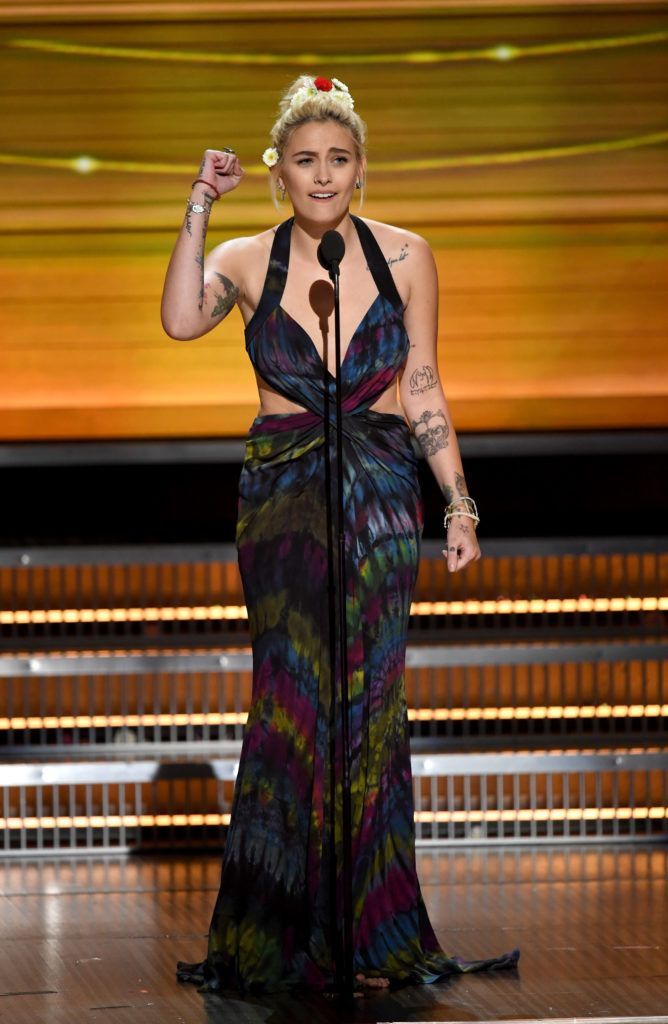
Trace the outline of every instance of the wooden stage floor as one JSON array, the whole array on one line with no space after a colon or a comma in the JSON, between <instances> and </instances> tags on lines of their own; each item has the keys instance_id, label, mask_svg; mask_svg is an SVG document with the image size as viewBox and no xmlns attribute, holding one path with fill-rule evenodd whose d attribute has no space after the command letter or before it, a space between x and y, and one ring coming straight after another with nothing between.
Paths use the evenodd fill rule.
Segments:
<instances>
[{"instance_id":1,"label":"wooden stage floor","mask_svg":"<svg viewBox=\"0 0 668 1024\"><path fill-rule=\"evenodd\" d=\"M7 859L0 864L0 1024L199 1024L203 1022L289 1024L344 1021L596 1021L668 1021L667 844L619 845L443 850L417 853L420 878L432 922L446 952L473 959L520 947L522 951L518 970L475 974L358 999L350 1011L321 996L230 998L200 995L193 985L177 983L173 972L177 959L193 961L203 957L210 914L218 888L220 856L204 853Z\"/></svg>"}]
</instances>

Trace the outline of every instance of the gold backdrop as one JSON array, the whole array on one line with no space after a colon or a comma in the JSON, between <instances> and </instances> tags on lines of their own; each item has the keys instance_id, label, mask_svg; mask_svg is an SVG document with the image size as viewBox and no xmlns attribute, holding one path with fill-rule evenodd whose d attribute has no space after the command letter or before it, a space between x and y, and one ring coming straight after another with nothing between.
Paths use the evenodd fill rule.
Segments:
<instances>
[{"instance_id":1,"label":"gold backdrop","mask_svg":"<svg viewBox=\"0 0 668 1024\"><path fill-rule=\"evenodd\" d=\"M300 72L337 76L347 82L370 129L370 169L364 214L423 233L436 251L440 277L439 366L458 431L654 426L668 425L668 367L666 234L668 15L664 4L543 4L362 2L119 3L0 3L0 40L5 104L0 145L3 220L0 439L215 436L244 434L258 408L239 312L195 342L176 342L163 333L158 312L165 270L203 149L233 145L248 173L240 188L214 205L207 246L278 222L260 160L281 89Z\"/></svg>"}]
</instances>

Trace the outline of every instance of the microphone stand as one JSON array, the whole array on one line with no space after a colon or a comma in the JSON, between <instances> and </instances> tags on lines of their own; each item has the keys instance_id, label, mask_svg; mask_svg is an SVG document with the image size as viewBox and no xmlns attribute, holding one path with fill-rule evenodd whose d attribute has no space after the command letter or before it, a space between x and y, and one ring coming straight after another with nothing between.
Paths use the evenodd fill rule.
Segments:
<instances>
[{"instance_id":1,"label":"microphone stand","mask_svg":"<svg viewBox=\"0 0 668 1024\"><path fill-rule=\"evenodd\" d=\"M350 765L350 747L346 597L345 540L343 485L343 443L341 377L339 282L339 259L331 259L327 267L334 289L336 388L336 461L337 533L338 645L333 641L336 634L336 602L334 592L334 561L332 537L330 419L329 415L330 391L326 363L324 369L326 384L324 430L326 453L325 467L329 578L330 665L331 669L330 754L334 755L336 750L336 691L337 645L341 695L340 704L341 757L342 769L342 869L343 915L340 946L342 963L337 971L341 995L352 1002L354 993L353 962L352 838L351 830ZM336 771L336 758L331 756L332 848L335 852ZM336 895L336 858L332 857L335 893ZM335 913L338 908L334 901Z\"/></svg>"}]
</instances>

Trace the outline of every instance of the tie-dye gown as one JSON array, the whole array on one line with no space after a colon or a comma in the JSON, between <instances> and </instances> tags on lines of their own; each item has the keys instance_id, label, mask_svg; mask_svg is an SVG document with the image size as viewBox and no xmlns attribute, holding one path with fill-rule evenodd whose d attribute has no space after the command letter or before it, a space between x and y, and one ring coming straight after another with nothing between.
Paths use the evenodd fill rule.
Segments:
<instances>
[{"instance_id":1,"label":"tie-dye gown","mask_svg":"<svg viewBox=\"0 0 668 1024\"><path fill-rule=\"evenodd\" d=\"M288 270L292 217L276 230L261 303L246 330L247 352L258 374L282 395L306 408L301 413L259 415L250 427L239 488L237 547L252 640L253 685L223 859L221 883L210 926L207 956L203 963L178 963L177 978L197 983L200 991L276 991L299 985L323 989L335 985L336 927L342 919L340 743L332 759L328 742L331 694L324 419L325 386L330 391L330 446L335 452L335 382L307 333L280 305ZM443 953L428 918L416 873L411 769L404 675L409 611L417 573L423 521L416 458L404 418L371 410L406 360L409 346L399 294L375 237L363 220L352 217L379 292L345 349L342 364L346 586L351 752L350 767L353 849L354 970L395 982L432 982L447 974L515 966L519 949L485 960L469 961ZM335 762L335 811L332 815L331 762Z\"/></svg>"}]
</instances>

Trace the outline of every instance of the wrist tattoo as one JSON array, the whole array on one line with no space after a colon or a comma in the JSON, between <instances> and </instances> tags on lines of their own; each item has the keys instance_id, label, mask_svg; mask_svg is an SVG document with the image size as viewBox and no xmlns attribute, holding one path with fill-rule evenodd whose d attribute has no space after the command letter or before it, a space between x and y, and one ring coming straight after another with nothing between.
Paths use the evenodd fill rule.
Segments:
<instances>
[{"instance_id":1,"label":"wrist tattoo","mask_svg":"<svg viewBox=\"0 0 668 1024\"><path fill-rule=\"evenodd\" d=\"M424 365L414 371L409 380L410 395L415 396L420 395L438 386L438 380L431 366Z\"/></svg>"},{"instance_id":2,"label":"wrist tattoo","mask_svg":"<svg viewBox=\"0 0 668 1024\"><path fill-rule=\"evenodd\" d=\"M448 443L449 427L445 414L440 410L433 411L425 410L418 420L411 420L413 431L426 457L432 456L447 447Z\"/></svg>"},{"instance_id":3,"label":"wrist tattoo","mask_svg":"<svg viewBox=\"0 0 668 1024\"><path fill-rule=\"evenodd\" d=\"M459 496L468 496L468 493L464 477L460 473L456 472L455 477L455 481L457 489Z\"/></svg>"}]
</instances>

